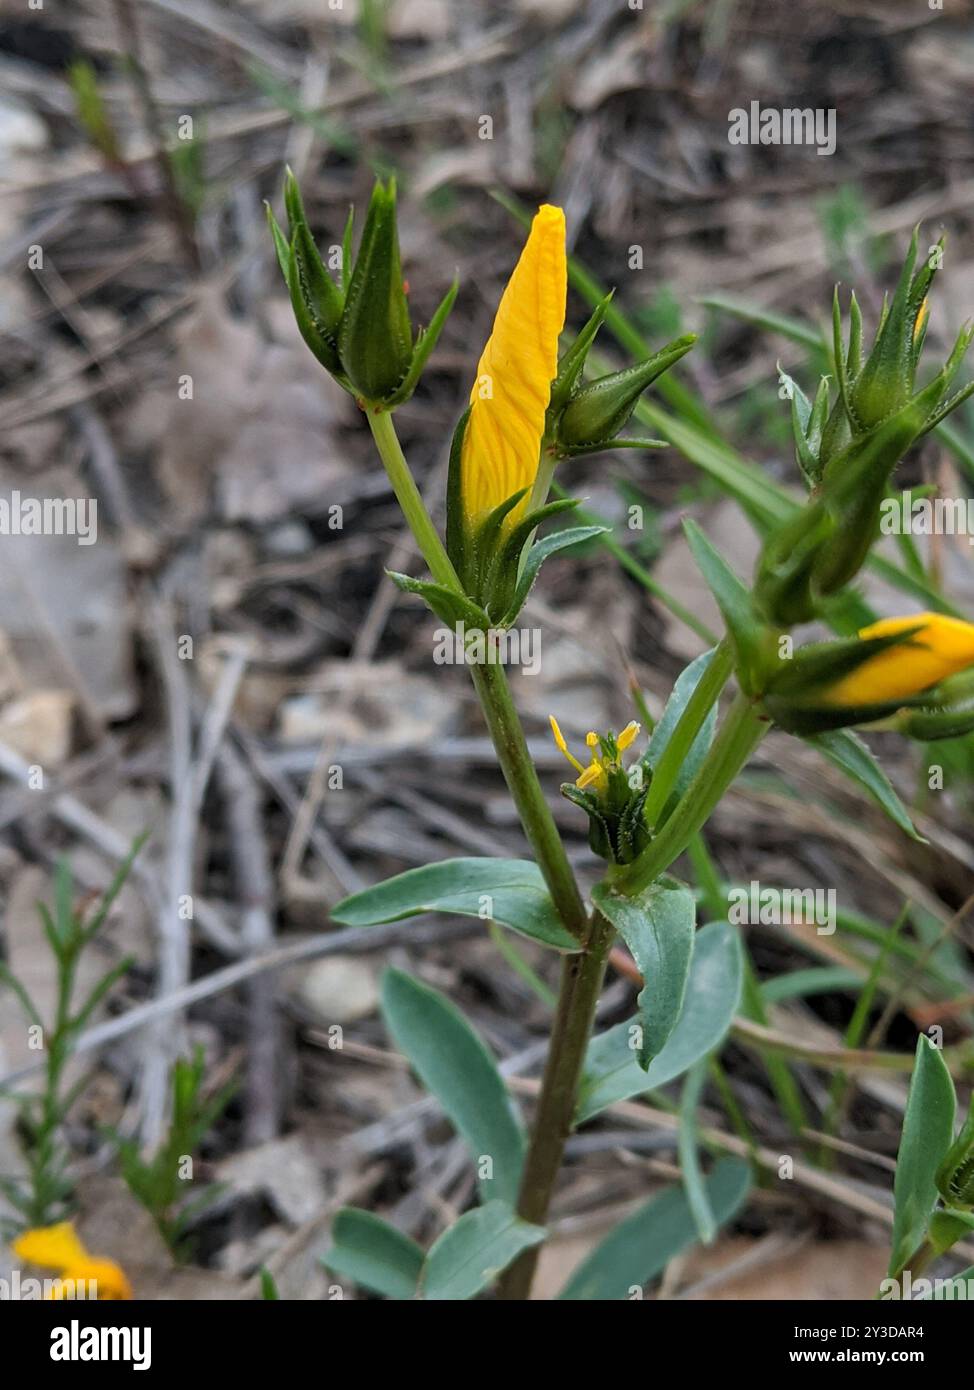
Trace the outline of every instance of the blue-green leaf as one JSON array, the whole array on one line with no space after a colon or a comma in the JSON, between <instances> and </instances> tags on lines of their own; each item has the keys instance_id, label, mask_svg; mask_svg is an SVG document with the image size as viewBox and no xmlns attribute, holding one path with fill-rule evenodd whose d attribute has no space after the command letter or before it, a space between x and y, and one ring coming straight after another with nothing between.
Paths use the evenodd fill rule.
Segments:
<instances>
[{"instance_id":1,"label":"blue-green leaf","mask_svg":"<svg viewBox=\"0 0 974 1390\"><path fill-rule=\"evenodd\" d=\"M465 1300L473 1297L492 1282L522 1251L541 1242L546 1234L544 1229L521 1220L509 1204L498 1200L466 1213L438 1238L428 1253L421 1280L422 1296L429 1300Z\"/></svg>"},{"instance_id":2,"label":"blue-green leaf","mask_svg":"<svg viewBox=\"0 0 974 1390\"><path fill-rule=\"evenodd\" d=\"M587 1053L579 1093L576 1120L579 1124L615 1102L626 1099L662 1085L685 1072L695 1061L713 1051L724 1039L737 1010L741 995L743 962L738 931L725 921L704 926L697 934L682 1014L662 1051L644 1072L637 1063L634 1047L638 1048L639 1032L637 1019L616 1026L592 1040Z\"/></svg>"},{"instance_id":3,"label":"blue-green leaf","mask_svg":"<svg viewBox=\"0 0 974 1390\"><path fill-rule=\"evenodd\" d=\"M498 1197L513 1206L517 1199L525 1145L522 1123L489 1051L455 1006L443 995L403 972L388 968L382 979L381 1004L384 1019L399 1050L403 1052L424 1085L434 1095L466 1143L481 1173L480 1188L483 1201Z\"/></svg>"},{"instance_id":4,"label":"blue-green leaf","mask_svg":"<svg viewBox=\"0 0 974 1390\"><path fill-rule=\"evenodd\" d=\"M941 1053L922 1033L918 1041L914 1068L908 1095L894 1181L895 1210L889 1273L894 1277L903 1270L924 1238L930 1217L938 1198L936 1173L952 1142L956 1101L953 1083Z\"/></svg>"},{"instance_id":5,"label":"blue-green leaf","mask_svg":"<svg viewBox=\"0 0 974 1390\"><path fill-rule=\"evenodd\" d=\"M613 1230L578 1267L558 1297L564 1301L599 1301L629 1299L649 1281L659 1275L671 1260L697 1240L697 1230L685 1194L680 1188L671 1187L649 1201ZM725 1225L743 1205L751 1185L751 1171L748 1164L736 1158L724 1158L719 1161L705 1183L707 1199L717 1225Z\"/></svg>"},{"instance_id":6,"label":"blue-green leaf","mask_svg":"<svg viewBox=\"0 0 974 1390\"><path fill-rule=\"evenodd\" d=\"M478 917L486 922L495 921L547 946L566 951L578 951L579 945L560 921L537 865L530 861L514 859L458 858L412 869L342 900L330 913L333 921L350 926L376 925L427 912L439 912Z\"/></svg>"},{"instance_id":7,"label":"blue-green leaf","mask_svg":"<svg viewBox=\"0 0 974 1390\"><path fill-rule=\"evenodd\" d=\"M603 885L597 885L592 894L593 902L624 939L643 977L644 986L637 999L642 1035L638 1051L639 1065L645 1070L662 1049L675 1027L683 1006L693 949L696 912L695 898L688 888L672 879L663 879L635 897L616 895Z\"/></svg>"},{"instance_id":8,"label":"blue-green leaf","mask_svg":"<svg viewBox=\"0 0 974 1390\"><path fill-rule=\"evenodd\" d=\"M358 1285L393 1299L410 1299L416 1295L424 1260L424 1251L414 1240L374 1214L354 1208L342 1208L331 1223L333 1244L321 1261L328 1269L351 1278Z\"/></svg>"}]
</instances>

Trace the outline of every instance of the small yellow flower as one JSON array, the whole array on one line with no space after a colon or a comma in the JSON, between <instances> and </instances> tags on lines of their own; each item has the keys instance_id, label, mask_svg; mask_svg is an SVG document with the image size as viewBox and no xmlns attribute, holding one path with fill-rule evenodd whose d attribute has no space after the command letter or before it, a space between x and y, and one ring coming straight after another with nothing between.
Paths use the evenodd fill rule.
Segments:
<instances>
[{"instance_id":1,"label":"small yellow flower","mask_svg":"<svg viewBox=\"0 0 974 1390\"><path fill-rule=\"evenodd\" d=\"M826 691L825 702L831 706L862 706L885 703L915 695L974 664L974 625L943 615L928 612L904 617L883 619L860 630L858 637L865 639L894 635L912 628L918 629L902 642L877 653Z\"/></svg>"},{"instance_id":2,"label":"small yellow flower","mask_svg":"<svg viewBox=\"0 0 974 1390\"><path fill-rule=\"evenodd\" d=\"M501 298L492 331L479 362L461 453L460 468L462 507L468 528L483 520L488 513L518 491L533 486L537 471L551 384L557 372L558 343L565 319L567 271L563 209L547 204L539 207L522 253ZM504 520L507 529L525 512L526 496Z\"/></svg>"},{"instance_id":3,"label":"small yellow flower","mask_svg":"<svg viewBox=\"0 0 974 1390\"><path fill-rule=\"evenodd\" d=\"M12 1246L15 1255L26 1263L57 1271L62 1284L51 1293L51 1298L62 1298L72 1295L77 1281L92 1281L96 1283L98 1300L130 1300L133 1296L131 1287L122 1269L113 1261L91 1256L78 1236L71 1221L30 1229L15 1239Z\"/></svg>"},{"instance_id":4,"label":"small yellow flower","mask_svg":"<svg viewBox=\"0 0 974 1390\"><path fill-rule=\"evenodd\" d=\"M551 714L549 718L555 744L580 775L576 780L576 786L583 790L593 786L600 791L606 789L610 765L602 752L599 737L593 730L586 735L586 744L589 750L590 762L588 766L584 766L570 751L556 718ZM618 735L616 745L620 753L630 746L640 731L640 725L632 720Z\"/></svg>"}]
</instances>

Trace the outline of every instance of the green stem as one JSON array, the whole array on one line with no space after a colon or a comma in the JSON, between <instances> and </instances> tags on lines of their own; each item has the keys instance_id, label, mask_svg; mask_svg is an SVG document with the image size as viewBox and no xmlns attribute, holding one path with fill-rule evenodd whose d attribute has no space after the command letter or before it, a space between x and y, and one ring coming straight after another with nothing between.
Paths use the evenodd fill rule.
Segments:
<instances>
[{"instance_id":1,"label":"green stem","mask_svg":"<svg viewBox=\"0 0 974 1390\"><path fill-rule=\"evenodd\" d=\"M596 913L590 922L573 872L532 761L503 666L489 660L469 668L497 756L523 828L562 922L584 948L564 958L551 1040L519 1197L519 1213L527 1220L539 1225L545 1218L574 1114L576 1093L613 933L612 926ZM368 414L369 423L386 470L405 517L435 580L456 592L463 592L460 582L426 510L401 449L390 414ZM502 1279L502 1297L516 1299L528 1297L538 1252L530 1251L513 1264Z\"/></svg>"},{"instance_id":2,"label":"green stem","mask_svg":"<svg viewBox=\"0 0 974 1390\"><path fill-rule=\"evenodd\" d=\"M519 1215L529 1223L544 1224L567 1140L572 1128L578 1087L613 934L612 926L597 912L593 917L584 951L564 957L558 1002L535 1119L535 1123L523 1173L518 1208ZM537 1247L523 1253L508 1269L500 1281L499 1296L508 1301L528 1298L539 1254Z\"/></svg>"},{"instance_id":3,"label":"green stem","mask_svg":"<svg viewBox=\"0 0 974 1390\"><path fill-rule=\"evenodd\" d=\"M610 872L609 876L616 890L627 895L637 895L660 877L686 848L695 833L701 829L768 729L768 723L760 718L746 696L738 694L721 727L708 755L674 810L654 840L632 864Z\"/></svg>"},{"instance_id":4,"label":"green stem","mask_svg":"<svg viewBox=\"0 0 974 1390\"><path fill-rule=\"evenodd\" d=\"M391 412L366 410L365 413L379 453L404 516L435 581L454 592L462 592L460 581L428 513L405 458L396 433Z\"/></svg>"},{"instance_id":5,"label":"green stem","mask_svg":"<svg viewBox=\"0 0 974 1390\"><path fill-rule=\"evenodd\" d=\"M568 929L579 941L585 938L588 922L587 914L562 842L530 756L504 669L501 665L488 661L470 668L473 681L504 776L518 812L521 823L560 917Z\"/></svg>"}]
</instances>

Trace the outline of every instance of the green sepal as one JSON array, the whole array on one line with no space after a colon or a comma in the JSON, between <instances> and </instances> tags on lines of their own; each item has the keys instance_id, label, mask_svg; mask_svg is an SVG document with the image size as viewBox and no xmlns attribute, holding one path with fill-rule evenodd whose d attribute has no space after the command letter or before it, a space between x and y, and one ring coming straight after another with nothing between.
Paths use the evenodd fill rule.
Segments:
<instances>
[{"instance_id":1,"label":"green sepal","mask_svg":"<svg viewBox=\"0 0 974 1390\"><path fill-rule=\"evenodd\" d=\"M342 246L341 280L343 294L347 297L348 290L351 282L353 266L353 242L354 220L354 206L350 206L348 215L343 233Z\"/></svg>"},{"instance_id":2,"label":"green sepal","mask_svg":"<svg viewBox=\"0 0 974 1390\"><path fill-rule=\"evenodd\" d=\"M278 261L285 283L288 283L291 254L290 246L284 233L277 221L270 203L265 200L264 204L266 216L273 240Z\"/></svg>"},{"instance_id":3,"label":"green sepal","mask_svg":"<svg viewBox=\"0 0 974 1390\"><path fill-rule=\"evenodd\" d=\"M629 419L642 392L691 349L696 340L696 334L688 334L673 341L647 360L606 376L579 389L565 407L557 424L556 438L559 444L569 448L600 443L614 437Z\"/></svg>"},{"instance_id":4,"label":"green sepal","mask_svg":"<svg viewBox=\"0 0 974 1390\"><path fill-rule=\"evenodd\" d=\"M321 364L347 388L347 379L343 371L335 335L317 315L308 294L307 281L302 279L305 263L298 259L295 240L292 244L288 272L288 284L294 316L301 335L309 348Z\"/></svg>"},{"instance_id":5,"label":"green sepal","mask_svg":"<svg viewBox=\"0 0 974 1390\"><path fill-rule=\"evenodd\" d=\"M779 528L770 533L759 559L753 594L755 604L771 623L783 629L808 621L817 616L817 604L812 582L816 561L821 548L834 529L834 523L820 498L809 502Z\"/></svg>"},{"instance_id":6,"label":"green sepal","mask_svg":"<svg viewBox=\"0 0 974 1390\"><path fill-rule=\"evenodd\" d=\"M944 1210L937 1209L931 1216L927 1234L931 1245L938 1256L943 1254L959 1241L970 1235L974 1228L974 1213L952 1208Z\"/></svg>"},{"instance_id":7,"label":"green sepal","mask_svg":"<svg viewBox=\"0 0 974 1390\"><path fill-rule=\"evenodd\" d=\"M324 325L324 331L334 337L345 306L345 297L330 275L322 260L310 231L298 184L289 168L286 173L284 195L288 221L292 258L297 262L299 283L313 317Z\"/></svg>"},{"instance_id":8,"label":"green sepal","mask_svg":"<svg viewBox=\"0 0 974 1390\"><path fill-rule=\"evenodd\" d=\"M936 1174L936 1184L945 1202L955 1208L974 1209L974 1096L972 1096L968 1114L959 1132L947 1152Z\"/></svg>"},{"instance_id":9,"label":"green sepal","mask_svg":"<svg viewBox=\"0 0 974 1390\"><path fill-rule=\"evenodd\" d=\"M926 742L963 737L974 731L974 699L970 699L953 707L941 708L936 706L905 710L896 723L897 731L917 741Z\"/></svg>"},{"instance_id":10,"label":"green sepal","mask_svg":"<svg viewBox=\"0 0 974 1390\"><path fill-rule=\"evenodd\" d=\"M549 421L555 420L574 392L582 372L590 348L601 326L610 303L615 293L614 289L608 292L598 304L571 346L559 360L556 377L551 387L548 410Z\"/></svg>"},{"instance_id":11,"label":"green sepal","mask_svg":"<svg viewBox=\"0 0 974 1390\"><path fill-rule=\"evenodd\" d=\"M487 614L481 607L465 596L436 583L418 580L410 576L389 570L385 572L401 591L421 596L433 612L451 627L456 627L460 622L486 632L491 625Z\"/></svg>"},{"instance_id":12,"label":"green sepal","mask_svg":"<svg viewBox=\"0 0 974 1390\"><path fill-rule=\"evenodd\" d=\"M449 289L442 299L427 328L419 330L413 352L413 356L407 373L401 385L383 404L385 409L391 409L405 402L412 396L426 363L436 344L455 301L459 287L459 280L455 277Z\"/></svg>"},{"instance_id":13,"label":"green sepal","mask_svg":"<svg viewBox=\"0 0 974 1390\"><path fill-rule=\"evenodd\" d=\"M471 539L472 562L470 568L470 592L478 599L489 605L489 579L500 543L500 536L504 520L511 512L528 494L531 489L524 487L511 495L491 511L477 527Z\"/></svg>"},{"instance_id":14,"label":"green sepal","mask_svg":"<svg viewBox=\"0 0 974 1390\"><path fill-rule=\"evenodd\" d=\"M919 231L916 227L893 297L872 349L850 393L850 414L867 429L877 425L908 400L913 383L912 331L919 303L913 308L911 304L911 290L918 251Z\"/></svg>"},{"instance_id":15,"label":"green sepal","mask_svg":"<svg viewBox=\"0 0 974 1390\"><path fill-rule=\"evenodd\" d=\"M930 404L935 404L943 390L936 378L922 393L867 433L855 439L827 463L823 476L821 496L836 523L833 532L821 549L815 563L814 581L819 594L831 594L849 582L861 568L878 533L880 506L887 493L890 478L898 461L921 432Z\"/></svg>"},{"instance_id":16,"label":"green sepal","mask_svg":"<svg viewBox=\"0 0 974 1390\"><path fill-rule=\"evenodd\" d=\"M471 409L469 405L458 420L451 443L448 472L446 504L446 547L448 555L465 588L471 588L470 566L471 562L470 543L463 514L461 460L464 436Z\"/></svg>"},{"instance_id":17,"label":"green sepal","mask_svg":"<svg viewBox=\"0 0 974 1390\"><path fill-rule=\"evenodd\" d=\"M670 447L669 441L651 438L633 437L619 437L595 444L569 447L556 445L558 458L580 457L617 449L664 449Z\"/></svg>"},{"instance_id":18,"label":"green sepal","mask_svg":"<svg viewBox=\"0 0 974 1390\"><path fill-rule=\"evenodd\" d=\"M618 864L628 864L634 861L648 845L652 837L650 829L645 822L644 807L649 788L648 782L641 791L635 792L619 818L614 859Z\"/></svg>"},{"instance_id":19,"label":"green sepal","mask_svg":"<svg viewBox=\"0 0 974 1390\"><path fill-rule=\"evenodd\" d=\"M560 788L561 794L584 811L589 819L589 846L593 853L607 862L615 862L615 849L608 821L603 812L597 797L571 783L563 783Z\"/></svg>"},{"instance_id":20,"label":"green sepal","mask_svg":"<svg viewBox=\"0 0 974 1390\"><path fill-rule=\"evenodd\" d=\"M511 607L519 576L523 568L521 558L525 545L540 525L548 519L579 506L579 499L564 498L549 503L528 513L512 527L508 535L489 554L478 545L478 568L482 577L481 599L491 612L504 613ZM487 525L498 509L485 520ZM506 507L509 499L500 507Z\"/></svg>"},{"instance_id":21,"label":"green sepal","mask_svg":"<svg viewBox=\"0 0 974 1390\"><path fill-rule=\"evenodd\" d=\"M338 332L338 346L343 368L356 393L369 404L381 404L402 386L413 357L412 333L402 274L396 222L396 195L394 178L386 185L379 179L374 186Z\"/></svg>"},{"instance_id":22,"label":"green sepal","mask_svg":"<svg viewBox=\"0 0 974 1390\"><path fill-rule=\"evenodd\" d=\"M512 601L500 620L500 627L510 627L516 620L537 578L542 564L552 555L564 549L582 543L607 532L610 528L597 525L586 525L556 531L536 542L529 551L515 588Z\"/></svg>"},{"instance_id":23,"label":"green sepal","mask_svg":"<svg viewBox=\"0 0 974 1390\"><path fill-rule=\"evenodd\" d=\"M735 666L741 689L748 695L760 690L765 662L764 653L768 638L768 630L755 609L751 594L696 523L689 518L684 521L684 529L692 555L720 610L735 652Z\"/></svg>"}]
</instances>

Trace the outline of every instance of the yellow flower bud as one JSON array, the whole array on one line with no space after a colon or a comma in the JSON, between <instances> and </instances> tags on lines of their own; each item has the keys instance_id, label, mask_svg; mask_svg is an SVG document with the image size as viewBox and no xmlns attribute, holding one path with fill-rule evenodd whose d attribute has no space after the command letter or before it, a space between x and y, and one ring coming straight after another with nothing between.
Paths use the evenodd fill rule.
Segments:
<instances>
[{"instance_id":1,"label":"yellow flower bud","mask_svg":"<svg viewBox=\"0 0 974 1390\"><path fill-rule=\"evenodd\" d=\"M929 612L909 616L883 619L861 630L858 635L862 639L887 637L915 628L915 632L904 641L878 652L822 693L822 702L833 707L877 705L911 697L974 664L974 625L948 616Z\"/></svg>"},{"instance_id":2,"label":"yellow flower bud","mask_svg":"<svg viewBox=\"0 0 974 1390\"><path fill-rule=\"evenodd\" d=\"M564 211L544 204L535 216L527 242L500 301L492 331L478 365L460 458L460 495L465 524L472 528L516 492L531 488L536 476L552 381L557 373L559 337L564 326L567 282ZM524 514L527 496L506 515L503 528L508 531Z\"/></svg>"}]
</instances>

